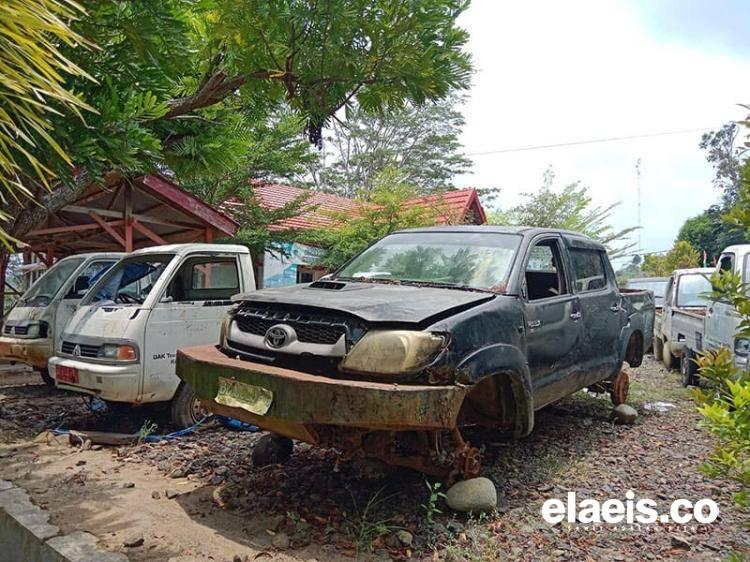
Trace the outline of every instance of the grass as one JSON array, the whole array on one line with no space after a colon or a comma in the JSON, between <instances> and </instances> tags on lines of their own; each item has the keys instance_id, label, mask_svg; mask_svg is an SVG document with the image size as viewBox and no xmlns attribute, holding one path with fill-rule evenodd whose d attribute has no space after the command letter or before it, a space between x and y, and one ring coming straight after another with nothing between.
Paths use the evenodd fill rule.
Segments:
<instances>
[{"instance_id":1,"label":"grass","mask_svg":"<svg viewBox=\"0 0 750 562\"><path fill-rule=\"evenodd\" d=\"M348 533L358 552L371 551L373 542L376 538L385 535L395 530L399 527L393 523L393 517L386 517L380 514L383 504L394 497L394 495L386 496L381 496L383 488L370 497L362 510L360 512L353 494L352 497L356 513L356 517L349 526Z\"/></svg>"}]
</instances>

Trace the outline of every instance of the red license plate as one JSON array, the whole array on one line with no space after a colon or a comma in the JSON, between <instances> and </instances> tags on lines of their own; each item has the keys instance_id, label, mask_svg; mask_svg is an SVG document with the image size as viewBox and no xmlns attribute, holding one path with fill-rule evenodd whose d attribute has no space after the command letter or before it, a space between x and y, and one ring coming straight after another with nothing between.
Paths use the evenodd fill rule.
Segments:
<instances>
[{"instance_id":1,"label":"red license plate","mask_svg":"<svg viewBox=\"0 0 750 562\"><path fill-rule=\"evenodd\" d=\"M78 370L75 368L64 366L57 366L55 376L57 381L64 383L78 384L79 380Z\"/></svg>"}]
</instances>

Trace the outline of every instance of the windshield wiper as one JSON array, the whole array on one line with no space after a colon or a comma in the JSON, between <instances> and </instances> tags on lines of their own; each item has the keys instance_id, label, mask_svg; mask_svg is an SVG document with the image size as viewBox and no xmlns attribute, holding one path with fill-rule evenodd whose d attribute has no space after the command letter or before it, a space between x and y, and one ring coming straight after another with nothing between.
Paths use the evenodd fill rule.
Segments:
<instances>
[{"instance_id":1,"label":"windshield wiper","mask_svg":"<svg viewBox=\"0 0 750 562\"><path fill-rule=\"evenodd\" d=\"M488 293L494 293L490 290L466 285L453 283L423 280L410 279L388 278L364 277L336 277L330 279L336 281L348 281L369 283L378 284L399 285L418 286L426 286L430 287L479 292Z\"/></svg>"}]
</instances>

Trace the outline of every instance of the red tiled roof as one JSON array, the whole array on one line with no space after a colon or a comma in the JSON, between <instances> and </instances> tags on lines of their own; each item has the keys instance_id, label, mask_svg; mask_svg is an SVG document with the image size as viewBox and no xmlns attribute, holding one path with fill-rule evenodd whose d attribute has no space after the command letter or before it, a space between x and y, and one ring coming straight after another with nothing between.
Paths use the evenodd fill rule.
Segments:
<instances>
[{"instance_id":1,"label":"red tiled roof","mask_svg":"<svg viewBox=\"0 0 750 562\"><path fill-rule=\"evenodd\" d=\"M335 213L355 212L361 202L341 196L286 185L274 184L256 184L254 191L262 206L268 209L278 209L305 195L309 195L306 204L307 209L297 216L282 221L273 227L280 230L289 229L315 229L325 227L335 223L331 215ZM431 207L435 210L439 224L462 224L468 221L478 225L486 222L486 216L478 197L476 189L468 188L422 197L406 202L407 206ZM233 207L241 205L235 198L226 202L220 207L231 215Z\"/></svg>"}]
</instances>

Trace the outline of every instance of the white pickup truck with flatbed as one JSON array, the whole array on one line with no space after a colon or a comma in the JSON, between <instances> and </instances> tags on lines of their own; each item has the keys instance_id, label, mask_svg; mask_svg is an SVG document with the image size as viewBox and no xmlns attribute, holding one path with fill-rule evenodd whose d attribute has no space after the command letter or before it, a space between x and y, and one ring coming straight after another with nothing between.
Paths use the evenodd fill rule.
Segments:
<instances>
[{"instance_id":1,"label":"white pickup truck with flatbed","mask_svg":"<svg viewBox=\"0 0 750 562\"><path fill-rule=\"evenodd\" d=\"M94 284L67 325L55 354L49 361L49 369L57 387L91 395L114 404L170 403L173 423L184 428L199 421L206 415L194 393L175 376L175 360L178 347L219 342L221 322L232 305L231 296L240 293L253 292L255 285L251 258L247 247L238 245L193 243L150 247L132 252L118 262Z\"/></svg>"},{"instance_id":2,"label":"white pickup truck with flatbed","mask_svg":"<svg viewBox=\"0 0 750 562\"><path fill-rule=\"evenodd\" d=\"M661 360L668 369L675 368L679 365L685 346L693 344L697 333L702 331L704 317L709 301L706 294L711 291L710 277L714 270L713 268L676 269L669 278L666 289L662 309L656 312L654 331L654 355L657 360Z\"/></svg>"}]
</instances>

